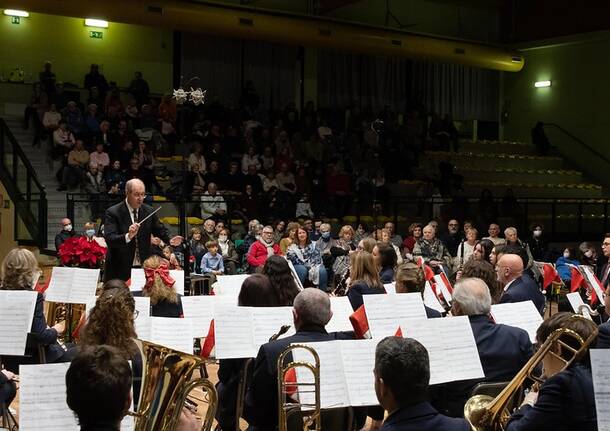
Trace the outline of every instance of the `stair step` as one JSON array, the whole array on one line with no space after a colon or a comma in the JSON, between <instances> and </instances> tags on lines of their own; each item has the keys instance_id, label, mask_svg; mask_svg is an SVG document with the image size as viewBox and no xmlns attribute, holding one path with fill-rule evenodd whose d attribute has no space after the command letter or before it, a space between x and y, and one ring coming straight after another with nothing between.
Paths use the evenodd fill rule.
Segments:
<instances>
[{"instance_id":1,"label":"stair step","mask_svg":"<svg viewBox=\"0 0 610 431\"><path fill-rule=\"evenodd\" d=\"M460 141L460 152L489 153L523 154L524 155L538 155L537 150L535 146L526 143L505 141L501 142L497 141L490 141L483 140L475 142L467 141Z\"/></svg>"},{"instance_id":2,"label":"stair step","mask_svg":"<svg viewBox=\"0 0 610 431\"><path fill-rule=\"evenodd\" d=\"M562 158L553 156L539 156L523 155L500 153L496 154L476 153L470 153L464 152L456 153L436 151L431 151L426 153L427 156L437 163L443 160L448 160L457 167L479 168L485 166L492 168L514 168L518 167L524 169L558 169L562 167L563 163Z\"/></svg>"},{"instance_id":3,"label":"stair step","mask_svg":"<svg viewBox=\"0 0 610 431\"><path fill-rule=\"evenodd\" d=\"M506 181L510 182L533 183L541 182L546 184L555 182L559 183L572 184L582 183L584 180L581 172L572 170L550 169L524 169L502 168L477 168L460 166L455 169L456 173L462 175L467 179L484 179L489 181L498 182Z\"/></svg>"}]
</instances>

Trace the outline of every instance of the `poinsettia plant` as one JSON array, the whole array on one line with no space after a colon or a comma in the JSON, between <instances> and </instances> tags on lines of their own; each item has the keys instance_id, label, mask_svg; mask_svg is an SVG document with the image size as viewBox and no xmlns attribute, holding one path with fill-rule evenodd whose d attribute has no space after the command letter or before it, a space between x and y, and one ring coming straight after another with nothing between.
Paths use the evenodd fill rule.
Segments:
<instances>
[{"instance_id":1,"label":"poinsettia plant","mask_svg":"<svg viewBox=\"0 0 610 431\"><path fill-rule=\"evenodd\" d=\"M83 236L67 238L59 248L58 253L61 263L64 266L87 268L100 268L106 255L107 248L102 246L96 240L90 240Z\"/></svg>"}]
</instances>

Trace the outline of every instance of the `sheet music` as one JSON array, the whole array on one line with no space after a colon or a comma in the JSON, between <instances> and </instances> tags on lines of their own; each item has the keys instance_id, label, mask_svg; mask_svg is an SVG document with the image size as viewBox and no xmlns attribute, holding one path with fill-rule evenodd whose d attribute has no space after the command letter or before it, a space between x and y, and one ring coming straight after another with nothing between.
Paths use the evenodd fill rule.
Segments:
<instances>
[{"instance_id":1,"label":"sheet music","mask_svg":"<svg viewBox=\"0 0 610 431\"><path fill-rule=\"evenodd\" d=\"M380 339L387 336L395 335L401 321L405 321L422 319L426 319L426 314L421 295L417 292L415 293L405 293L393 295L363 295L363 299L370 331L373 339Z\"/></svg>"},{"instance_id":2,"label":"sheet music","mask_svg":"<svg viewBox=\"0 0 610 431\"><path fill-rule=\"evenodd\" d=\"M134 292L138 291L142 291L146 283L145 273L143 268L131 268L130 291ZM174 287L177 293L184 296L184 271L180 270L169 270L169 274L175 281Z\"/></svg>"},{"instance_id":3,"label":"sheet music","mask_svg":"<svg viewBox=\"0 0 610 431\"><path fill-rule=\"evenodd\" d=\"M137 318L134 320L134 324L137 338L144 340L151 340L151 327L150 316L146 316L140 313Z\"/></svg>"},{"instance_id":4,"label":"sheet music","mask_svg":"<svg viewBox=\"0 0 610 431\"><path fill-rule=\"evenodd\" d=\"M444 281L444 280L441 274L436 274L438 275L434 275L434 277L435 283L438 288L440 288L440 292L443 296L448 304L450 304L452 300L452 296Z\"/></svg>"},{"instance_id":5,"label":"sheet music","mask_svg":"<svg viewBox=\"0 0 610 431\"><path fill-rule=\"evenodd\" d=\"M610 351L607 349L590 349L590 355L597 416L598 431L610 431Z\"/></svg>"},{"instance_id":6,"label":"sheet music","mask_svg":"<svg viewBox=\"0 0 610 431\"><path fill-rule=\"evenodd\" d=\"M261 345L269 342L269 338L279 332L282 326L287 325L291 328L279 338L283 338L295 334L293 320L292 307L252 307L253 313L253 323L252 327L254 342L257 352Z\"/></svg>"},{"instance_id":7,"label":"sheet music","mask_svg":"<svg viewBox=\"0 0 610 431\"><path fill-rule=\"evenodd\" d=\"M395 282L391 282L391 283L384 284L384 287L387 294L396 294Z\"/></svg>"},{"instance_id":8,"label":"sheet music","mask_svg":"<svg viewBox=\"0 0 610 431\"><path fill-rule=\"evenodd\" d=\"M576 314L581 314L579 310L581 306L585 305L579 292L573 292L565 294L567 298L571 306ZM582 315L590 320L592 320L589 310L585 307L582 307Z\"/></svg>"},{"instance_id":9,"label":"sheet music","mask_svg":"<svg viewBox=\"0 0 610 431\"><path fill-rule=\"evenodd\" d=\"M249 274L239 274L237 275L223 275L217 276L217 280L213 286L213 290L215 295L230 295L236 297L239 295L243 281L251 275Z\"/></svg>"},{"instance_id":10,"label":"sheet music","mask_svg":"<svg viewBox=\"0 0 610 431\"><path fill-rule=\"evenodd\" d=\"M330 297L331 309L333 314L330 321L326 326L327 332L353 331L353 327L349 319L350 315L353 314L353 310L347 296L343 296L339 297Z\"/></svg>"},{"instance_id":11,"label":"sheet music","mask_svg":"<svg viewBox=\"0 0 610 431\"><path fill-rule=\"evenodd\" d=\"M202 296L186 296L181 299L185 319L190 319L193 323L194 333L195 337L207 337L209 327L211 321L214 317L214 310L217 296L201 295Z\"/></svg>"},{"instance_id":12,"label":"sheet music","mask_svg":"<svg viewBox=\"0 0 610 431\"><path fill-rule=\"evenodd\" d=\"M492 305L491 314L495 322L524 329L528 334L532 343L536 343L536 332L543 320L533 302L531 300L521 302L496 304Z\"/></svg>"},{"instance_id":13,"label":"sheet music","mask_svg":"<svg viewBox=\"0 0 610 431\"><path fill-rule=\"evenodd\" d=\"M484 374L480 360L477 347L469 320L467 316L461 316L439 319L414 319L401 322L401 329L404 337L414 338L427 348L430 361L430 384L436 384L454 381L478 378L484 378Z\"/></svg>"},{"instance_id":14,"label":"sheet music","mask_svg":"<svg viewBox=\"0 0 610 431\"><path fill-rule=\"evenodd\" d=\"M425 305L428 307L440 312L441 313L445 313L445 310L433 290L429 281L426 281L425 284L423 299Z\"/></svg>"},{"instance_id":15,"label":"sheet music","mask_svg":"<svg viewBox=\"0 0 610 431\"><path fill-rule=\"evenodd\" d=\"M150 297L134 297L135 303L135 308L138 312L138 316L141 315L148 317L150 317L150 307L151 309L150 301Z\"/></svg>"},{"instance_id":16,"label":"sheet music","mask_svg":"<svg viewBox=\"0 0 610 431\"><path fill-rule=\"evenodd\" d=\"M340 347L336 341L328 341L324 342L301 343L313 348L317 352L320 362L320 396L321 408L327 408L344 407L349 405L348 393ZM313 383L313 374L302 366L295 369L298 383ZM314 403L313 387L299 387L299 398L302 403L310 404ZM311 353L303 349L296 349L292 351L293 360L314 363ZM372 375L372 368L370 371Z\"/></svg>"},{"instance_id":17,"label":"sheet music","mask_svg":"<svg viewBox=\"0 0 610 431\"><path fill-rule=\"evenodd\" d=\"M45 300L53 302L79 304L86 304L95 296L100 270L96 269L65 267L54 267L48 289L45 291Z\"/></svg>"},{"instance_id":18,"label":"sheet music","mask_svg":"<svg viewBox=\"0 0 610 431\"><path fill-rule=\"evenodd\" d=\"M65 376L70 364L65 362L56 364L30 365L21 365L19 369L20 382L19 399L20 406L19 411L19 426L22 431L36 430L57 431L76 431L81 430L74 413L69 409L66 400L66 387ZM121 423L121 431L130 431L134 429L133 417L126 416Z\"/></svg>"},{"instance_id":19,"label":"sheet music","mask_svg":"<svg viewBox=\"0 0 610 431\"><path fill-rule=\"evenodd\" d=\"M27 339L27 335L31 330L37 297L37 292L33 291L20 291L0 290L0 355L9 355L22 356L25 352Z\"/></svg>"},{"instance_id":20,"label":"sheet music","mask_svg":"<svg viewBox=\"0 0 610 431\"><path fill-rule=\"evenodd\" d=\"M150 317L145 320L150 327L150 331L148 337L144 337L138 334L139 338L160 345L189 354L193 354L193 334L192 321L187 319L159 317Z\"/></svg>"},{"instance_id":21,"label":"sheet music","mask_svg":"<svg viewBox=\"0 0 610 431\"><path fill-rule=\"evenodd\" d=\"M603 301L605 294L601 285L601 284L593 272L592 267L585 265L581 265L580 268L582 268L585 278L587 282L594 290L600 302L603 303Z\"/></svg>"},{"instance_id":22,"label":"sheet music","mask_svg":"<svg viewBox=\"0 0 610 431\"><path fill-rule=\"evenodd\" d=\"M373 340L342 340L338 342L340 346L350 406L364 406L377 405L378 401L375 393L374 384L374 376L373 372L375 359L375 352L377 341Z\"/></svg>"},{"instance_id":23,"label":"sheet music","mask_svg":"<svg viewBox=\"0 0 610 431\"><path fill-rule=\"evenodd\" d=\"M242 358L247 358L256 357L258 348L254 343L254 339L252 331L253 321L253 308L249 307L225 306L216 305L214 316L215 324L215 350L217 359Z\"/></svg>"},{"instance_id":24,"label":"sheet music","mask_svg":"<svg viewBox=\"0 0 610 431\"><path fill-rule=\"evenodd\" d=\"M19 398L19 426L21 431L37 431L42 429L50 431L78 431L80 428L74 415L67 405L66 400L66 390L65 375L70 363L59 363L57 364L31 365L20 365L19 370L20 381Z\"/></svg>"}]
</instances>

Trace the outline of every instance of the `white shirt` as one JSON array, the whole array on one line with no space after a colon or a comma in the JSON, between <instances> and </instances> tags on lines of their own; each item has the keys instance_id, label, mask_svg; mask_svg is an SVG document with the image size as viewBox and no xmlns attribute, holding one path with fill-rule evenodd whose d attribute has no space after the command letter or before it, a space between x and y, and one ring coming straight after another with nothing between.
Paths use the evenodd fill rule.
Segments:
<instances>
[{"instance_id":1,"label":"white shirt","mask_svg":"<svg viewBox=\"0 0 610 431\"><path fill-rule=\"evenodd\" d=\"M129 215L130 213L131 224L135 223L134 214L133 215L134 210L135 209L131 207L126 198L125 202L128 209ZM131 240L130 236L129 238L129 233L126 233L125 236L126 243L129 243ZM139 214L139 210L140 209L136 210Z\"/></svg>"},{"instance_id":2,"label":"white shirt","mask_svg":"<svg viewBox=\"0 0 610 431\"><path fill-rule=\"evenodd\" d=\"M226 213L227 209L227 205L223 197L217 194L214 196L210 196L209 192L205 192L201 197L202 204L201 209L202 217L204 220L214 215L218 209L224 210Z\"/></svg>"},{"instance_id":3,"label":"white shirt","mask_svg":"<svg viewBox=\"0 0 610 431\"><path fill-rule=\"evenodd\" d=\"M511 284L516 280L516 278L512 280L506 284L503 290L505 291L503 292L506 292Z\"/></svg>"},{"instance_id":4,"label":"white shirt","mask_svg":"<svg viewBox=\"0 0 610 431\"><path fill-rule=\"evenodd\" d=\"M496 237L495 238L491 237L484 237L483 239L493 242L494 246L503 245L507 244L506 243L506 240L502 238Z\"/></svg>"}]
</instances>

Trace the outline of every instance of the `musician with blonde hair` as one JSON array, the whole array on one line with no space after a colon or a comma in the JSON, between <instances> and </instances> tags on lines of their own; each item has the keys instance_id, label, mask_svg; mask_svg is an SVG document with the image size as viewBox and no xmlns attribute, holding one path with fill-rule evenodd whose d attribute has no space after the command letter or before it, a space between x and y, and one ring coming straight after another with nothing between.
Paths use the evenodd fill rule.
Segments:
<instances>
[{"instance_id":1,"label":"musician with blonde hair","mask_svg":"<svg viewBox=\"0 0 610 431\"><path fill-rule=\"evenodd\" d=\"M386 293L382 283L381 283L377 267L373 255L367 252L359 251L351 255L350 262L350 282L347 294L351 305L354 310L358 309L363 303L363 295L374 294L382 294Z\"/></svg>"},{"instance_id":2,"label":"musician with blonde hair","mask_svg":"<svg viewBox=\"0 0 610 431\"><path fill-rule=\"evenodd\" d=\"M152 255L144 261L143 267L145 275L146 283L142 291L142 296L150 297L151 309L151 316L160 317L183 317L183 312L181 300L181 296L176 292L175 285L175 280L170 276L168 262L164 259L156 255Z\"/></svg>"}]
</instances>

